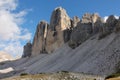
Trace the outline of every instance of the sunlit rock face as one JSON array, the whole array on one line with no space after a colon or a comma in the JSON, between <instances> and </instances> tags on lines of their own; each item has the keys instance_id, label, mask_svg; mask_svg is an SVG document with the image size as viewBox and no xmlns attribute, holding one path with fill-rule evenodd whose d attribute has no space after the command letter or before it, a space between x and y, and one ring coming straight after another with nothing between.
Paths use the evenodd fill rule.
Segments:
<instances>
[{"instance_id":1,"label":"sunlit rock face","mask_svg":"<svg viewBox=\"0 0 120 80\"><path fill-rule=\"evenodd\" d=\"M42 53L47 53L46 48L46 42L47 34L48 26L49 26L47 22L45 21L41 21L37 26L36 32L34 38L33 42L32 46L33 44L32 49L32 55L36 55Z\"/></svg>"},{"instance_id":2,"label":"sunlit rock face","mask_svg":"<svg viewBox=\"0 0 120 80\"><path fill-rule=\"evenodd\" d=\"M80 20L78 16L74 16L73 19L73 27L76 27L78 23L79 21L80 23Z\"/></svg>"},{"instance_id":3,"label":"sunlit rock face","mask_svg":"<svg viewBox=\"0 0 120 80\"><path fill-rule=\"evenodd\" d=\"M48 32L47 40L46 44L47 42L47 47L46 48L48 52L49 53L50 53L57 49L62 45L69 40L71 31L71 22L70 18L67 14L65 10L66 9L61 8L63 7L59 7L55 9L52 13L50 21L50 26Z\"/></svg>"}]
</instances>

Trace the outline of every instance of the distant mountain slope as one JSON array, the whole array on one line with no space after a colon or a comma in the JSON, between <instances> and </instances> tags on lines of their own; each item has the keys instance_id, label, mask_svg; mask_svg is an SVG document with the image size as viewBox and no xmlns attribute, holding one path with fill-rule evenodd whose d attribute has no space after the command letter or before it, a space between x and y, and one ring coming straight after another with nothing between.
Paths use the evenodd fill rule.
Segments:
<instances>
[{"instance_id":1,"label":"distant mountain slope","mask_svg":"<svg viewBox=\"0 0 120 80\"><path fill-rule=\"evenodd\" d=\"M13 60L13 57L9 55L9 54L2 51L0 51L0 62L9 60Z\"/></svg>"}]
</instances>

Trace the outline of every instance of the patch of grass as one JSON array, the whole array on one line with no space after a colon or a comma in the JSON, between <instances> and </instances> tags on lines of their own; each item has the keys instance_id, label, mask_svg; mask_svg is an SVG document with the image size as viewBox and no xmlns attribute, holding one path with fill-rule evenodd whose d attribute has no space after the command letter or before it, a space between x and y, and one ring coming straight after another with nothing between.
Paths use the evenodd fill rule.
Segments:
<instances>
[{"instance_id":1,"label":"patch of grass","mask_svg":"<svg viewBox=\"0 0 120 80\"><path fill-rule=\"evenodd\" d=\"M20 76L24 76L28 75L28 73L21 73Z\"/></svg>"},{"instance_id":2,"label":"patch of grass","mask_svg":"<svg viewBox=\"0 0 120 80\"><path fill-rule=\"evenodd\" d=\"M64 73L70 73L67 71L60 71Z\"/></svg>"},{"instance_id":3,"label":"patch of grass","mask_svg":"<svg viewBox=\"0 0 120 80\"><path fill-rule=\"evenodd\" d=\"M70 73L67 71L63 71L65 70L56 72L57 73Z\"/></svg>"},{"instance_id":4,"label":"patch of grass","mask_svg":"<svg viewBox=\"0 0 120 80\"><path fill-rule=\"evenodd\" d=\"M46 74L44 73L38 73L41 74Z\"/></svg>"},{"instance_id":5,"label":"patch of grass","mask_svg":"<svg viewBox=\"0 0 120 80\"><path fill-rule=\"evenodd\" d=\"M118 77L120 76L120 73L113 73L115 74L108 75L105 79L113 78Z\"/></svg>"}]
</instances>

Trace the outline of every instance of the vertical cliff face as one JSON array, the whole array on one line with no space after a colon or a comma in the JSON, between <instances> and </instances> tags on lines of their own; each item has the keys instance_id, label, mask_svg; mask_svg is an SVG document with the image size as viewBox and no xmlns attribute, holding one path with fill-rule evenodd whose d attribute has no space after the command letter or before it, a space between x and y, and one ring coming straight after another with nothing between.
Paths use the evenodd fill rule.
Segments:
<instances>
[{"instance_id":1,"label":"vertical cliff face","mask_svg":"<svg viewBox=\"0 0 120 80\"><path fill-rule=\"evenodd\" d=\"M34 37L32 49L32 55L36 55L42 53L47 53L46 48L46 42L47 34L48 26L49 26L47 22L43 21L41 21L37 26L36 32Z\"/></svg>"},{"instance_id":2,"label":"vertical cliff face","mask_svg":"<svg viewBox=\"0 0 120 80\"><path fill-rule=\"evenodd\" d=\"M29 41L24 47L24 49L23 53L22 58L26 57L30 57L32 52L32 45Z\"/></svg>"},{"instance_id":3,"label":"vertical cliff face","mask_svg":"<svg viewBox=\"0 0 120 80\"><path fill-rule=\"evenodd\" d=\"M50 21L50 27L47 22L43 21L40 22L37 27L33 42L32 53L32 55L36 55L42 53L51 53L55 50L57 49L66 42L70 39L71 27L71 21L69 17L64 9L60 7L59 7L55 9L52 13Z\"/></svg>"},{"instance_id":4,"label":"vertical cliff face","mask_svg":"<svg viewBox=\"0 0 120 80\"><path fill-rule=\"evenodd\" d=\"M50 27L52 31L60 31L58 30L62 31L66 29L69 29L71 26L70 18L66 12L66 10L61 7L59 7L55 9L52 13L50 21Z\"/></svg>"},{"instance_id":5,"label":"vertical cliff face","mask_svg":"<svg viewBox=\"0 0 120 80\"><path fill-rule=\"evenodd\" d=\"M75 21L73 18L73 21L77 22L77 23L76 27L72 30L71 37L69 42L69 46L73 48L74 48L81 44L82 43L90 37L95 34L99 32L99 29L102 24L102 21L100 20L102 20L99 15L95 13L93 14L85 13L82 17L81 21L78 22L77 18Z\"/></svg>"},{"instance_id":6,"label":"vertical cliff face","mask_svg":"<svg viewBox=\"0 0 120 80\"><path fill-rule=\"evenodd\" d=\"M50 21L50 26L48 32L47 43L46 41L47 45L47 51L50 53L57 49L62 45L69 40L70 29L71 27L71 22L70 17L69 17L64 9L60 7L59 7L55 9L52 13Z\"/></svg>"}]
</instances>

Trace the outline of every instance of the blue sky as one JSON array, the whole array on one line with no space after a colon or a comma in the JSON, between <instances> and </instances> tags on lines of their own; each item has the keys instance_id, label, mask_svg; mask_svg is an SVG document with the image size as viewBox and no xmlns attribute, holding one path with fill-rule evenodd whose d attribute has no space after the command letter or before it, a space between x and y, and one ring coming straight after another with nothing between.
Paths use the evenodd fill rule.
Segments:
<instances>
[{"instance_id":1,"label":"blue sky","mask_svg":"<svg viewBox=\"0 0 120 80\"><path fill-rule=\"evenodd\" d=\"M111 14L119 16L120 14L120 8L119 3L120 5L120 0L0 0L0 51L3 51L8 53L15 57L21 56L23 49L24 44L29 40L33 41L33 37L36 30L36 26L40 20L46 20L49 24L51 14L52 12L55 8L60 6L64 8L67 12L70 17L77 16L80 18L81 18L83 14L87 12L91 13L95 13L95 12L99 13L100 16L103 17L111 15Z\"/></svg>"}]
</instances>

